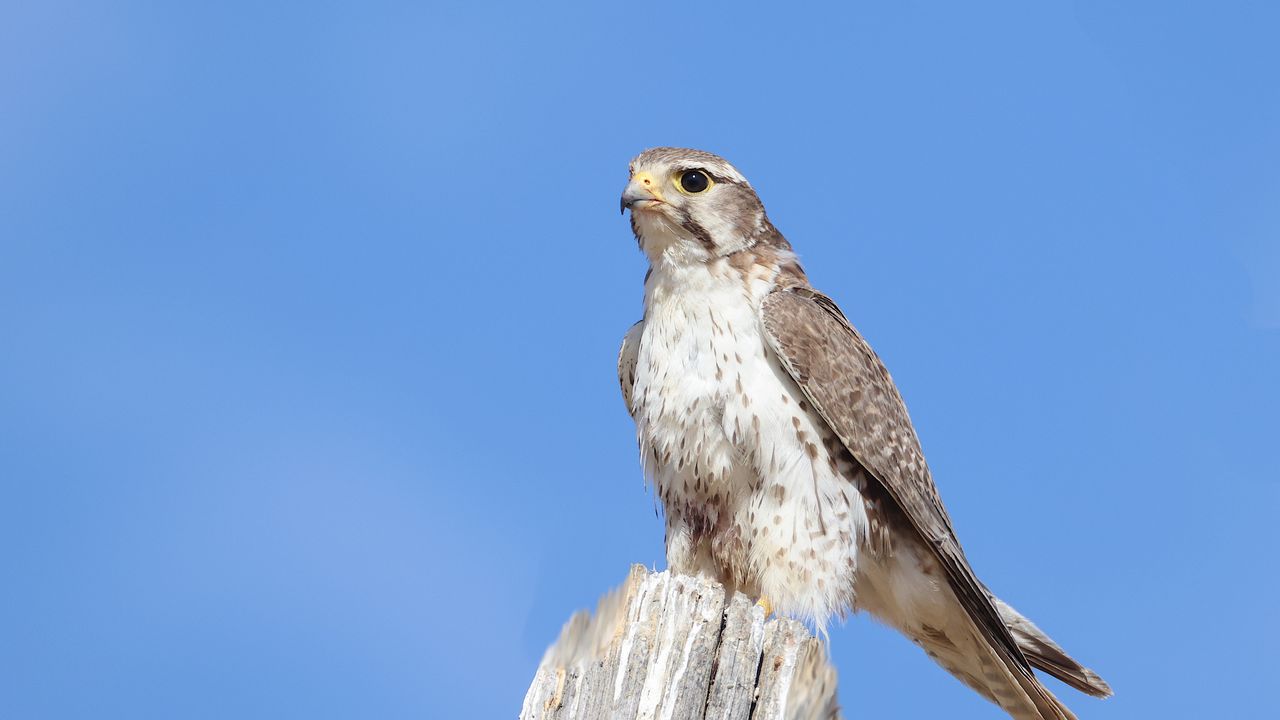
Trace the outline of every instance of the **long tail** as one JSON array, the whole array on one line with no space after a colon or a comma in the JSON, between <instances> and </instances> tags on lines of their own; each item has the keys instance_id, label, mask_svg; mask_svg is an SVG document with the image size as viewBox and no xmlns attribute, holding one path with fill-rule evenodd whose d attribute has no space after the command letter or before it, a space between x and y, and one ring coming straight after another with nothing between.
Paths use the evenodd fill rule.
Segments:
<instances>
[{"instance_id":1,"label":"long tail","mask_svg":"<svg viewBox=\"0 0 1280 720\"><path fill-rule=\"evenodd\" d=\"M1112 696L1112 689L1098 674L1076 661L1032 622L1002 600L993 598L1001 617L1010 629L1019 647L1033 666L1055 677L1076 689L1093 696L1103 698Z\"/></svg>"},{"instance_id":2,"label":"long tail","mask_svg":"<svg viewBox=\"0 0 1280 720\"><path fill-rule=\"evenodd\" d=\"M936 624L923 624L904 629L933 659L958 678L1003 709L1015 720L1075 720L1076 716L1034 675L1028 665L1038 668L1091 695L1105 697L1111 695L1111 689L1097 674L1072 659L1040 629L1005 603L993 597L995 608L1012 633L1017 649L996 640L982 627L977 624L950 592L932 597L944 601L950 609L941 614L930 614Z\"/></svg>"},{"instance_id":3,"label":"long tail","mask_svg":"<svg viewBox=\"0 0 1280 720\"><path fill-rule=\"evenodd\" d=\"M1111 688L1096 674L1071 658L1041 630L979 584L990 604L983 603L976 609L962 600L925 548L904 544L899 551L859 568L859 606L906 634L947 671L1007 712L1015 720L1076 720L1076 716L1034 675L1033 668L1040 669L1089 694L1102 697L1110 696Z\"/></svg>"},{"instance_id":4,"label":"long tail","mask_svg":"<svg viewBox=\"0 0 1280 720\"><path fill-rule=\"evenodd\" d=\"M940 665L1006 712L1015 720L1076 720L1076 716L1039 682L1022 659L1011 655L1009 647L991 641L968 617L957 612L952 618L954 622L943 629L925 633L914 638Z\"/></svg>"}]
</instances>

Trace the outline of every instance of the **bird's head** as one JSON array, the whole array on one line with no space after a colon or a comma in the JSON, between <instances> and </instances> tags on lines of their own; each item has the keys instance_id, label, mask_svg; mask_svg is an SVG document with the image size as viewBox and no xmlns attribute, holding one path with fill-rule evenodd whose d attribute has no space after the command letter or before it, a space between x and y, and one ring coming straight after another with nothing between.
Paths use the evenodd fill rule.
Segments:
<instances>
[{"instance_id":1,"label":"bird's head","mask_svg":"<svg viewBox=\"0 0 1280 720\"><path fill-rule=\"evenodd\" d=\"M750 247L766 232L774 232L766 216L763 205L746 179L726 160L713 154L693 149L662 147L645 150L630 163L630 179L621 197L621 211L631 210L632 229L641 247L653 263L661 259L671 262L688 263L704 262Z\"/></svg>"}]
</instances>

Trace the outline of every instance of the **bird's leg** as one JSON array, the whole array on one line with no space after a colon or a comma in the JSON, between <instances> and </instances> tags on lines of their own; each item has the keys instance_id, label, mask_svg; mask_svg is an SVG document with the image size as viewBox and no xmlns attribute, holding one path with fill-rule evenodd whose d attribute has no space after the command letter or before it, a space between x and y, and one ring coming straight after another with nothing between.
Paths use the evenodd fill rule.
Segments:
<instances>
[{"instance_id":1,"label":"bird's leg","mask_svg":"<svg viewBox=\"0 0 1280 720\"><path fill-rule=\"evenodd\" d=\"M761 596L757 602L756 605L760 607L764 610L765 618L766 620L773 615L774 609L772 602L766 596Z\"/></svg>"}]
</instances>

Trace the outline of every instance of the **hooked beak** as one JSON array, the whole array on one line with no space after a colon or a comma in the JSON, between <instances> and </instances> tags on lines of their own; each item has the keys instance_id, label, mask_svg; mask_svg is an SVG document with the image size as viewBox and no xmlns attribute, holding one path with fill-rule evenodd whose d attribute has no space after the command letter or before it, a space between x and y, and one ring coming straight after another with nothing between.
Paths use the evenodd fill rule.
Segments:
<instances>
[{"instance_id":1,"label":"hooked beak","mask_svg":"<svg viewBox=\"0 0 1280 720\"><path fill-rule=\"evenodd\" d=\"M633 175L622 195L620 203L620 212L624 213L628 209L637 210L655 206L664 202L661 194L653 177L648 172L641 172Z\"/></svg>"}]
</instances>

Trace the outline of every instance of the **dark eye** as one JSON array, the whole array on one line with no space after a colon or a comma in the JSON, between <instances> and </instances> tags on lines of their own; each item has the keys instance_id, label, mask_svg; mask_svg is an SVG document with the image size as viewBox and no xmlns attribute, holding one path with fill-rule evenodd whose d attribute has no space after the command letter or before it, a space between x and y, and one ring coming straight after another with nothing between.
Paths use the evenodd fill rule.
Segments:
<instances>
[{"instance_id":1,"label":"dark eye","mask_svg":"<svg viewBox=\"0 0 1280 720\"><path fill-rule=\"evenodd\" d=\"M686 171L680 175L679 180L680 188L685 192L691 194L697 194L705 191L711 186L711 182L705 171L695 169Z\"/></svg>"}]
</instances>

